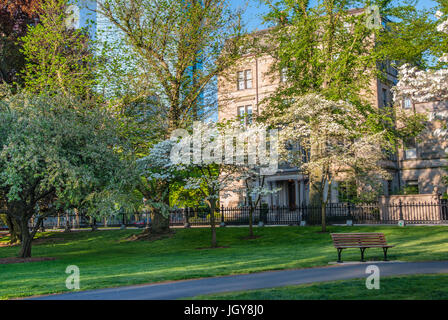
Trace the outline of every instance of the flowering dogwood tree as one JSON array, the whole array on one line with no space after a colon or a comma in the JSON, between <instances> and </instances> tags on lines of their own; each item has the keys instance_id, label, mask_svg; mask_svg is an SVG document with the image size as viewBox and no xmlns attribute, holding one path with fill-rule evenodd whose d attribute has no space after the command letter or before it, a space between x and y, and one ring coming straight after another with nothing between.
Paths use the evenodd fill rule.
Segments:
<instances>
[{"instance_id":1,"label":"flowering dogwood tree","mask_svg":"<svg viewBox=\"0 0 448 320\"><path fill-rule=\"evenodd\" d=\"M212 247L216 247L216 215L219 200L245 191L249 195L257 194L256 205L260 202L261 196L270 192L263 186L253 184L255 178L277 172L271 166L276 167L277 159L272 159L276 152L275 138L269 137L271 145L269 155L269 162L266 156L266 132L263 127L243 128L241 122L230 122L219 125L208 123L195 123L192 137L183 129L175 133L176 137L182 137L172 155L172 162L188 165L189 176L186 180L185 190L195 190L199 192L210 209L210 222L212 234ZM251 199L250 226L250 235L253 235L252 227L254 204Z\"/></svg>"},{"instance_id":2,"label":"flowering dogwood tree","mask_svg":"<svg viewBox=\"0 0 448 320\"><path fill-rule=\"evenodd\" d=\"M262 170L260 168L252 167L247 167L245 171L241 176L242 181L244 181L244 190L247 196L247 204L249 208L249 237L252 238L254 237L253 230L253 215L257 207L260 207L263 198L272 194L276 193L282 189L280 188L268 188L266 185L266 175L262 174Z\"/></svg>"},{"instance_id":3,"label":"flowering dogwood tree","mask_svg":"<svg viewBox=\"0 0 448 320\"><path fill-rule=\"evenodd\" d=\"M326 206L330 198L329 193L333 182L337 179L345 179L356 178L358 187L373 191L379 186L379 179L389 175L381 164L385 157L383 150L391 149L391 145L386 138L384 131L372 132L368 127L368 118L353 105L343 101L334 101L328 100L317 94L309 94L297 97L294 101L285 104L283 109L267 106L265 113L267 123L280 129L279 150L281 159L296 167L309 176L311 186L318 195L322 218L322 231L326 232Z\"/></svg>"},{"instance_id":4,"label":"flowering dogwood tree","mask_svg":"<svg viewBox=\"0 0 448 320\"><path fill-rule=\"evenodd\" d=\"M152 228L153 233L161 233L169 231L169 193L170 191L169 184L184 179L183 171L186 169L182 164L174 164L169 157L175 141L171 140L164 140L153 146L147 156L138 160L138 169L141 175L141 183L138 184L137 188L146 199L145 205L153 212Z\"/></svg>"}]
</instances>

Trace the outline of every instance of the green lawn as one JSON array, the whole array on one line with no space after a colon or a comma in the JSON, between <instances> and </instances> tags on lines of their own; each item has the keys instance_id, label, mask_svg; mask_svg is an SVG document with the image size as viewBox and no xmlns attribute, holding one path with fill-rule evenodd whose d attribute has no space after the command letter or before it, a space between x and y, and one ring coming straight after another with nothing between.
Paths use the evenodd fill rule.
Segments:
<instances>
[{"instance_id":1,"label":"green lawn","mask_svg":"<svg viewBox=\"0 0 448 320\"><path fill-rule=\"evenodd\" d=\"M58 233L47 233L42 236L55 240L51 242L33 245L33 257L53 257L57 260L28 263L0 265L0 299L68 291L65 287L65 270L68 265L77 265L80 269L82 290L162 281L274 270L323 266L337 259L336 251L333 247L329 234L318 233L320 227L267 227L255 229L255 234L262 237L252 240L242 240L248 233L248 228L218 228L217 233L219 246L230 246L228 248L197 250L209 246L210 230L205 228L178 229L174 237L151 242L127 242L122 239L141 230L123 230L88 232ZM383 226L372 227L329 227L330 232L384 232L389 242L398 246L390 250L390 259L406 261L441 260L448 260L448 226L399 227ZM0 247L0 258L15 256L20 248L14 247ZM343 260L359 260L359 250L351 249L343 253ZM366 259L382 259L382 249L367 249Z\"/></svg>"},{"instance_id":2,"label":"green lawn","mask_svg":"<svg viewBox=\"0 0 448 320\"><path fill-rule=\"evenodd\" d=\"M380 289L376 290L375 289L367 290L365 283L366 279L359 279L343 281L337 281L285 287L269 289L235 292L211 295L197 296L193 300L294 300L448 300L448 274L439 274L437 275L418 275L394 277L385 277L380 279Z\"/></svg>"}]
</instances>

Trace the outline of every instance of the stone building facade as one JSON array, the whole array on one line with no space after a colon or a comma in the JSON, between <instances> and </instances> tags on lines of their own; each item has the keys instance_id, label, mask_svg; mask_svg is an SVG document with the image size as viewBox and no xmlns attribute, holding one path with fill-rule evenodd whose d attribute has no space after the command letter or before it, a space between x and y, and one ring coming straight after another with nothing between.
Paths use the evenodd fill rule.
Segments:
<instances>
[{"instance_id":1,"label":"stone building facade","mask_svg":"<svg viewBox=\"0 0 448 320\"><path fill-rule=\"evenodd\" d=\"M277 88L281 81L287 81L280 71L273 76L271 69L274 59L268 55L260 57L249 53L234 67L221 75L218 79L218 120L223 121L245 116L246 122L250 122L262 112L262 101L270 96ZM309 203L309 181L307 176L301 173L299 169L281 165L276 175L266 177L267 187L281 190L277 193L266 197L263 201L270 205L295 207ZM387 79L382 81L378 78L372 79L368 98L373 106L380 108L392 103L391 87L397 83L397 71L388 64L379 64L378 66L384 73ZM384 193L388 194L400 188L400 176L398 172L398 165L397 158L395 157L385 164L391 172L393 179L389 181L384 181ZM235 194L220 201L223 206L235 206L244 204L245 200L244 194ZM333 182L330 194L332 202L338 202L338 184ZM262 36L267 30L258 32L254 36Z\"/></svg>"},{"instance_id":2,"label":"stone building facade","mask_svg":"<svg viewBox=\"0 0 448 320\"><path fill-rule=\"evenodd\" d=\"M434 120L430 114L448 112L448 102L437 102L415 103L406 99L401 106L407 112L413 112L426 114L428 118L426 124L426 128L418 138L407 142L405 146L398 153L398 168L401 188L407 188L410 192L420 194L447 193L447 187L443 181L443 177L448 175L446 169L448 166L448 156L447 158L448 144L446 130L440 120Z\"/></svg>"}]
</instances>

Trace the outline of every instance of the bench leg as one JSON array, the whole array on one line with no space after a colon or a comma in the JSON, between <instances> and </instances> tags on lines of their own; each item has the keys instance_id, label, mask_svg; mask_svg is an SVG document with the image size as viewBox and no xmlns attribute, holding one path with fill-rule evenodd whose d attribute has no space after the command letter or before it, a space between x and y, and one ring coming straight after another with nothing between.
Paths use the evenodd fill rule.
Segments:
<instances>
[{"instance_id":1,"label":"bench leg","mask_svg":"<svg viewBox=\"0 0 448 320\"><path fill-rule=\"evenodd\" d=\"M341 260L341 254L343 249L341 248L337 248L338 256L338 261L336 262L340 263L344 262Z\"/></svg>"},{"instance_id":2,"label":"bench leg","mask_svg":"<svg viewBox=\"0 0 448 320\"><path fill-rule=\"evenodd\" d=\"M365 262L364 257L364 253L366 249L367 248L360 248L361 254L361 262Z\"/></svg>"},{"instance_id":3,"label":"bench leg","mask_svg":"<svg viewBox=\"0 0 448 320\"><path fill-rule=\"evenodd\" d=\"M384 261L388 261L387 256L387 254L388 248L383 248L384 257Z\"/></svg>"}]
</instances>

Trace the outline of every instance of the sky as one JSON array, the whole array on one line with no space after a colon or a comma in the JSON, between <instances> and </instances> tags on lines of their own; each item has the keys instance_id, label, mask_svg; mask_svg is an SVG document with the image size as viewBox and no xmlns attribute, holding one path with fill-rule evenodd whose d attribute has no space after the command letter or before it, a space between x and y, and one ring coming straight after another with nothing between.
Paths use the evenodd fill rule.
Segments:
<instances>
[{"instance_id":1,"label":"sky","mask_svg":"<svg viewBox=\"0 0 448 320\"><path fill-rule=\"evenodd\" d=\"M267 6L263 5L260 0L230 0L231 4L233 8L245 7L245 3L247 2L247 6L245 11L244 18L248 31L253 31L259 29L264 29L265 27L262 23L262 17L268 10ZM432 8L437 4L431 0L419 0L417 7L422 8L428 9Z\"/></svg>"}]
</instances>

